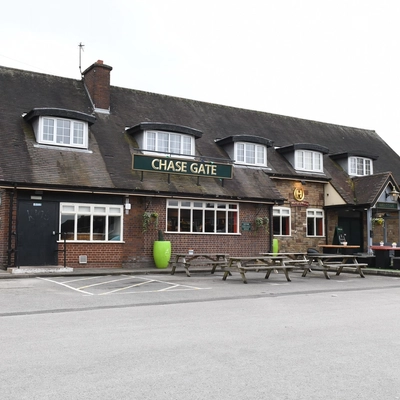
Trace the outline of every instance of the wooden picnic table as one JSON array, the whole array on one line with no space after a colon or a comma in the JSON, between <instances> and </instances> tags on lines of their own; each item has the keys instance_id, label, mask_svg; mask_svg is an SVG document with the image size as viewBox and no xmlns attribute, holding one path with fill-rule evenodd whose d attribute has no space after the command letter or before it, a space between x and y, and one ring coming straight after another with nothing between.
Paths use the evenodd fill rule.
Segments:
<instances>
[{"instance_id":1,"label":"wooden picnic table","mask_svg":"<svg viewBox=\"0 0 400 400\"><path fill-rule=\"evenodd\" d=\"M239 272L242 278L243 283L247 283L246 272L251 271L257 272L262 271L266 272L265 279L268 279L270 275L273 270L281 270L284 272L286 279L290 282L291 280L289 276L288 270L293 269L293 266L285 264L286 256L266 255L257 255L259 256L241 257L229 257L229 261L223 276L223 280L226 280L231 271Z\"/></svg>"},{"instance_id":2,"label":"wooden picnic table","mask_svg":"<svg viewBox=\"0 0 400 400\"><path fill-rule=\"evenodd\" d=\"M185 270L187 276L190 277L191 276L189 270L190 266L198 266L211 267L211 273L213 274L218 266L222 268L228 264L228 260L229 254L221 253L195 253L191 254L187 253L176 253L171 256L170 264L172 268L171 273L173 276L178 265L181 265Z\"/></svg>"},{"instance_id":3,"label":"wooden picnic table","mask_svg":"<svg viewBox=\"0 0 400 400\"><path fill-rule=\"evenodd\" d=\"M358 263L357 257L356 255L338 254L308 254L309 260L309 268L304 267L304 270L302 276L305 277L310 270L314 261L321 269L327 279L330 279L328 272L331 268L336 268L336 275L340 275L344 267L349 268L353 268L359 273L360 277L365 278L365 277L361 269L369 265L365 263Z\"/></svg>"},{"instance_id":4,"label":"wooden picnic table","mask_svg":"<svg viewBox=\"0 0 400 400\"><path fill-rule=\"evenodd\" d=\"M360 246L358 245L346 245L340 244L342 245L319 245L318 247L322 248L324 253L328 254L332 253L335 254L351 254L355 252L356 250L360 248Z\"/></svg>"}]
</instances>

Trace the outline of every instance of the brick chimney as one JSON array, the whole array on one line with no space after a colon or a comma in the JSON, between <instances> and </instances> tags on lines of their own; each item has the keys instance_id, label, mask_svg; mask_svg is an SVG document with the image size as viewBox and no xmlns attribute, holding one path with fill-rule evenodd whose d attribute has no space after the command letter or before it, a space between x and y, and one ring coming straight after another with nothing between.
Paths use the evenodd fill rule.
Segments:
<instances>
[{"instance_id":1,"label":"brick chimney","mask_svg":"<svg viewBox=\"0 0 400 400\"><path fill-rule=\"evenodd\" d=\"M113 67L103 64L103 60L99 60L93 64L89 67L82 73L83 79L95 109L108 110L110 109L110 73Z\"/></svg>"}]
</instances>

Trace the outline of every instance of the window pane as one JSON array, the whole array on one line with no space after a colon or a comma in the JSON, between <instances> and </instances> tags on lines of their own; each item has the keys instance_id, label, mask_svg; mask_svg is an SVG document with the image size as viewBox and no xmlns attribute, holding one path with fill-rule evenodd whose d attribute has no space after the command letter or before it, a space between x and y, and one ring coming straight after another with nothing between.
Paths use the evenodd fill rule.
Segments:
<instances>
[{"instance_id":1,"label":"window pane","mask_svg":"<svg viewBox=\"0 0 400 400\"><path fill-rule=\"evenodd\" d=\"M121 217L119 216L109 216L108 219L108 240L121 240Z\"/></svg>"},{"instance_id":2,"label":"window pane","mask_svg":"<svg viewBox=\"0 0 400 400\"><path fill-rule=\"evenodd\" d=\"M363 159L361 158L357 158L357 175L363 175L364 168L363 167Z\"/></svg>"},{"instance_id":3,"label":"window pane","mask_svg":"<svg viewBox=\"0 0 400 400\"><path fill-rule=\"evenodd\" d=\"M93 240L105 240L106 228L106 217L104 216L94 216L93 219Z\"/></svg>"},{"instance_id":4,"label":"window pane","mask_svg":"<svg viewBox=\"0 0 400 400\"><path fill-rule=\"evenodd\" d=\"M105 213L106 211L106 207L101 207L95 206L94 208L94 212L97 213Z\"/></svg>"},{"instance_id":5,"label":"window pane","mask_svg":"<svg viewBox=\"0 0 400 400\"><path fill-rule=\"evenodd\" d=\"M290 218L288 217L282 217L282 230L281 234L284 235L290 235Z\"/></svg>"},{"instance_id":6,"label":"window pane","mask_svg":"<svg viewBox=\"0 0 400 400\"><path fill-rule=\"evenodd\" d=\"M168 209L167 212L167 231L178 231L178 209Z\"/></svg>"},{"instance_id":7,"label":"window pane","mask_svg":"<svg viewBox=\"0 0 400 400\"><path fill-rule=\"evenodd\" d=\"M312 162L312 156L311 152L304 152L304 168L308 170L312 170L313 169Z\"/></svg>"},{"instance_id":8,"label":"window pane","mask_svg":"<svg viewBox=\"0 0 400 400\"><path fill-rule=\"evenodd\" d=\"M276 235L281 235L280 226L280 217L278 216L273 216L273 234Z\"/></svg>"},{"instance_id":9,"label":"window pane","mask_svg":"<svg viewBox=\"0 0 400 400\"><path fill-rule=\"evenodd\" d=\"M77 221L77 240L90 240L90 215L79 215Z\"/></svg>"},{"instance_id":10,"label":"window pane","mask_svg":"<svg viewBox=\"0 0 400 400\"><path fill-rule=\"evenodd\" d=\"M56 142L62 144L70 144L70 121L66 120L57 120L57 129Z\"/></svg>"},{"instance_id":11,"label":"window pane","mask_svg":"<svg viewBox=\"0 0 400 400\"><path fill-rule=\"evenodd\" d=\"M54 120L52 119L44 118L43 123L43 140L48 141L53 141L54 139Z\"/></svg>"},{"instance_id":12,"label":"window pane","mask_svg":"<svg viewBox=\"0 0 400 400\"><path fill-rule=\"evenodd\" d=\"M201 210L193 210L193 231L196 232L203 232L203 211Z\"/></svg>"},{"instance_id":13,"label":"window pane","mask_svg":"<svg viewBox=\"0 0 400 400\"><path fill-rule=\"evenodd\" d=\"M238 231L238 227L237 216L238 216L237 212L228 212L228 232L231 233L237 233Z\"/></svg>"},{"instance_id":14,"label":"window pane","mask_svg":"<svg viewBox=\"0 0 400 400\"><path fill-rule=\"evenodd\" d=\"M183 232L190 232L191 230L191 223L190 218L191 210L185 209L181 209L180 212L180 231Z\"/></svg>"},{"instance_id":15,"label":"window pane","mask_svg":"<svg viewBox=\"0 0 400 400\"><path fill-rule=\"evenodd\" d=\"M74 122L74 128L73 143L82 145L83 144L84 132L84 127L83 123L78 122Z\"/></svg>"},{"instance_id":16,"label":"window pane","mask_svg":"<svg viewBox=\"0 0 400 400\"><path fill-rule=\"evenodd\" d=\"M181 136L176 134L170 134L170 149L169 151L173 153L180 154L181 152L181 145L180 140Z\"/></svg>"},{"instance_id":17,"label":"window pane","mask_svg":"<svg viewBox=\"0 0 400 400\"><path fill-rule=\"evenodd\" d=\"M168 133L158 132L157 135L157 150L163 152L168 152Z\"/></svg>"},{"instance_id":18,"label":"window pane","mask_svg":"<svg viewBox=\"0 0 400 400\"><path fill-rule=\"evenodd\" d=\"M156 150L156 133L154 132L147 132L147 138L146 149L149 150Z\"/></svg>"},{"instance_id":19,"label":"window pane","mask_svg":"<svg viewBox=\"0 0 400 400\"><path fill-rule=\"evenodd\" d=\"M365 160L365 175L371 175L371 161L369 160Z\"/></svg>"},{"instance_id":20,"label":"window pane","mask_svg":"<svg viewBox=\"0 0 400 400\"><path fill-rule=\"evenodd\" d=\"M257 146L257 156L256 163L259 164L265 164L265 148L262 146Z\"/></svg>"},{"instance_id":21,"label":"window pane","mask_svg":"<svg viewBox=\"0 0 400 400\"><path fill-rule=\"evenodd\" d=\"M242 162L246 161L245 160L244 155L244 144L238 143L236 147L237 149L237 153L236 155L237 161Z\"/></svg>"},{"instance_id":22,"label":"window pane","mask_svg":"<svg viewBox=\"0 0 400 400\"><path fill-rule=\"evenodd\" d=\"M217 232L225 233L226 231L226 215L225 211L217 211Z\"/></svg>"},{"instance_id":23,"label":"window pane","mask_svg":"<svg viewBox=\"0 0 400 400\"><path fill-rule=\"evenodd\" d=\"M62 215L61 218L61 226L60 231L62 235L61 234L61 239L72 240L74 239L75 225L75 215ZM66 234L65 236L64 238L64 234Z\"/></svg>"},{"instance_id":24,"label":"window pane","mask_svg":"<svg viewBox=\"0 0 400 400\"><path fill-rule=\"evenodd\" d=\"M205 232L214 232L214 224L215 212L210 210L206 210L205 213Z\"/></svg>"},{"instance_id":25,"label":"window pane","mask_svg":"<svg viewBox=\"0 0 400 400\"><path fill-rule=\"evenodd\" d=\"M182 136L182 154L188 155L192 155L192 138L188 136Z\"/></svg>"},{"instance_id":26,"label":"window pane","mask_svg":"<svg viewBox=\"0 0 400 400\"><path fill-rule=\"evenodd\" d=\"M247 144L246 147L246 163L253 164L255 163L255 145L249 144Z\"/></svg>"}]
</instances>

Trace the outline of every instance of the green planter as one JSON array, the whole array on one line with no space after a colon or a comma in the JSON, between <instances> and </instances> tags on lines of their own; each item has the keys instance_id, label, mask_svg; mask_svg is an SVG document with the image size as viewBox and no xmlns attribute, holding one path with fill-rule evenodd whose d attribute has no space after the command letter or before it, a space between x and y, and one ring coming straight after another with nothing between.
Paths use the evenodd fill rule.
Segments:
<instances>
[{"instance_id":1,"label":"green planter","mask_svg":"<svg viewBox=\"0 0 400 400\"><path fill-rule=\"evenodd\" d=\"M162 269L167 268L170 260L171 254L171 242L169 241L155 241L153 245L153 256L155 264L157 268Z\"/></svg>"}]
</instances>

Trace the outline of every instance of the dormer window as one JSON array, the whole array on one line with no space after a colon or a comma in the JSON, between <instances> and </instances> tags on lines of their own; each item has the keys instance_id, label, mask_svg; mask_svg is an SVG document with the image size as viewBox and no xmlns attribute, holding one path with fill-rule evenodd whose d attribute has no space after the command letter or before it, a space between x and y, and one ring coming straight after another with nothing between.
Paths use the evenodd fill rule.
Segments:
<instances>
[{"instance_id":1,"label":"dormer window","mask_svg":"<svg viewBox=\"0 0 400 400\"><path fill-rule=\"evenodd\" d=\"M224 149L232 160L235 160L235 164L241 164L262 167L267 167L267 151L268 147L272 147L273 143L271 140L258 136L243 135L235 135L215 140L216 143Z\"/></svg>"},{"instance_id":2,"label":"dormer window","mask_svg":"<svg viewBox=\"0 0 400 400\"><path fill-rule=\"evenodd\" d=\"M72 147L87 148L88 130L88 124L83 122L65 119L41 117L39 120L39 125L37 141L43 144L66 146Z\"/></svg>"},{"instance_id":3,"label":"dormer window","mask_svg":"<svg viewBox=\"0 0 400 400\"><path fill-rule=\"evenodd\" d=\"M346 171L349 176L365 176L373 174L373 161L379 157L361 150L355 150L350 152L338 153L329 156L342 167L344 171Z\"/></svg>"},{"instance_id":4,"label":"dormer window","mask_svg":"<svg viewBox=\"0 0 400 400\"><path fill-rule=\"evenodd\" d=\"M154 122L144 122L126 129L127 133L135 138L140 150L145 153L150 152L166 153L168 155L173 157L186 156L191 157L195 155L195 140L202 137L202 132L195 129L179 125Z\"/></svg>"},{"instance_id":5,"label":"dormer window","mask_svg":"<svg viewBox=\"0 0 400 400\"><path fill-rule=\"evenodd\" d=\"M323 161L322 154L319 152L307 150L296 150L295 155L295 169L300 170L314 172L323 172Z\"/></svg>"},{"instance_id":6,"label":"dormer window","mask_svg":"<svg viewBox=\"0 0 400 400\"><path fill-rule=\"evenodd\" d=\"M285 156L285 157L296 171L316 173L324 173L323 162L323 155L329 152L327 148L323 146L315 144L309 143L299 143L281 147L277 149L277 152Z\"/></svg>"},{"instance_id":7,"label":"dormer window","mask_svg":"<svg viewBox=\"0 0 400 400\"><path fill-rule=\"evenodd\" d=\"M25 115L24 118L31 123L38 143L48 145L63 146L84 149L88 148L89 125L95 123L95 117L84 113L64 109L44 108L35 108Z\"/></svg>"},{"instance_id":8,"label":"dormer window","mask_svg":"<svg viewBox=\"0 0 400 400\"><path fill-rule=\"evenodd\" d=\"M189 135L160 131L152 131L145 131L145 143L144 150L176 154L192 156L194 155L194 138Z\"/></svg>"},{"instance_id":9,"label":"dormer window","mask_svg":"<svg viewBox=\"0 0 400 400\"><path fill-rule=\"evenodd\" d=\"M236 142L235 145L235 158L234 156L236 162L242 164L247 164L261 166L267 166L267 148L263 145L257 145L252 143Z\"/></svg>"},{"instance_id":10,"label":"dormer window","mask_svg":"<svg viewBox=\"0 0 400 400\"><path fill-rule=\"evenodd\" d=\"M360 176L370 175L373 174L373 169L372 160L368 158L360 157L349 157L349 175Z\"/></svg>"}]
</instances>

